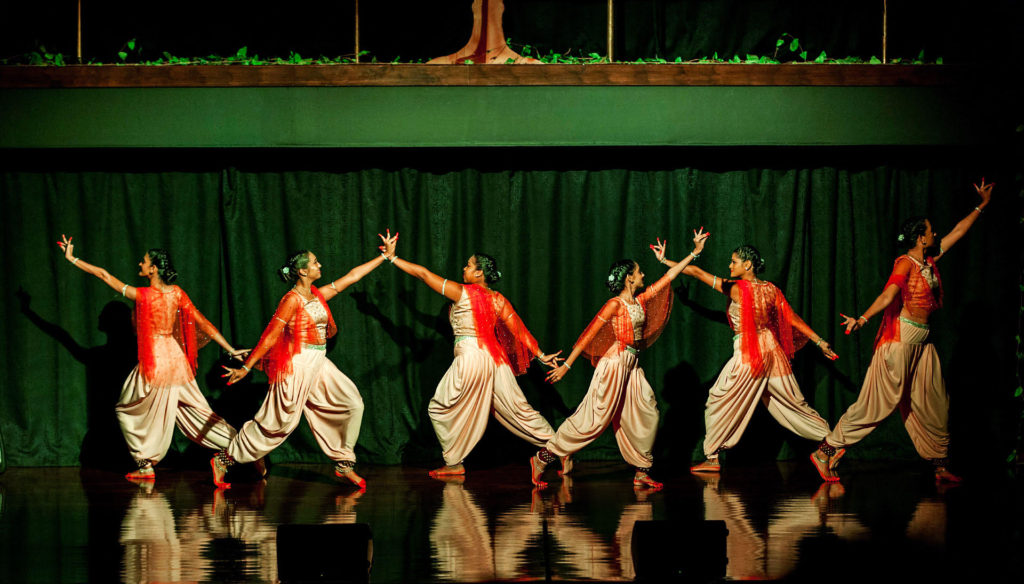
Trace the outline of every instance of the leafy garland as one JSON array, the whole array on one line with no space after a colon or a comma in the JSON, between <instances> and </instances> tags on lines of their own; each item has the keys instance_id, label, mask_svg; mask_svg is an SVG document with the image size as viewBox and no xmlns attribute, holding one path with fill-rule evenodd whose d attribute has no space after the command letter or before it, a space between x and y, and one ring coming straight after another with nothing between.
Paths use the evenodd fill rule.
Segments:
<instances>
[{"instance_id":1,"label":"leafy garland","mask_svg":"<svg viewBox=\"0 0 1024 584\"><path fill-rule=\"evenodd\" d=\"M505 41L524 57L533 58L548 64L578 64L582 65L614 63L623 64L777 64L787 63L804 64L883 64L875 55L867 59L851 56L835 58L822 51L813 59L808 59L809 53L800 43L799 39L785 32L776 41L775 49L771 56L751 54L722 57L716 52L709 56L687 60L677 57L671 61L658 57L637 59L630 61L610 61L607 57L593 52L583 56L574 55L570 49L560 53L550 49L546 54L531 44L514 44L510 38ZM360 51L358 62L355 55L330 57L322 55L316 58L302 57L298 52L290 51L288 57L261 58L258 54L248 55L248 47L242 46L234 55L226 56L212 54L205 57L179 57L164 51L157 59L143 59L141 52L141 46L134 38L125 43L117 54L118 61L106 63L90 59L86 65L117 65L134 64L150 66L188 65L337 65L363 63L425 63L425 59L402 61L400 55L389 61L380 61L368 51ZM48 51L43 45L36 50L14 57L0 59L0 65L66 66L69 59L61 53ZM914 59L895 58L889 60L889 64L944 64L940 56L931 62L925 62L925 54L922 49ZM468 60L464 63L471 66L474 61ZM514 63L510 58L505 64ZM784 57L791 58L783 62Z\"/></svg>"}]
</instances>

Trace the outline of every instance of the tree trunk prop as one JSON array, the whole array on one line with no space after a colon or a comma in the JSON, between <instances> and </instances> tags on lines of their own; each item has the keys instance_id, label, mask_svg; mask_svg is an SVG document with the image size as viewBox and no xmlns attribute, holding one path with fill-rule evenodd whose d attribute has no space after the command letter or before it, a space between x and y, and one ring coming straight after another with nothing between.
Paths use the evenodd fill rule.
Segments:
<instances>
[{"instance_id":1,"label":"tree trunk prop","mask_svg":"<svg viewBox=\"0 0 1024 584\"><path fill-rule=\"evenodd\" d=\"M511 49L506 43L503 27L504 0L474 0L472 7L474 18L473 30L469 40L463 48L452 54L432 59L427 64L462 64L470 61L475 64L505 64L512 63L521 64L528 63L532 64L541 63L536 59L524 57Z\"/></svg>"}]
</instances>

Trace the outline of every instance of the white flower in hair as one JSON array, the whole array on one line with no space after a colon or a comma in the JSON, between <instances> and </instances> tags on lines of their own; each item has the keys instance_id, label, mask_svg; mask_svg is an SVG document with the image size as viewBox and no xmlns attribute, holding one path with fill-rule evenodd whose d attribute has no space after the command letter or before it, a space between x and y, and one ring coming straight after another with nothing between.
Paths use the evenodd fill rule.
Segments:
<instances>
[{"instance_id":1,"label":"white flower in hair","mask_svg":"<svg viewBox=\"0 0 1024 584\"><path fill-rule=\"evenodd\" d=\"M610 282L614 281L615 277L613 274L610 274L607 279Z\"/></svg>"},{"instance_id":2,"label":"white flower in hair","mask_svg":"<svg viewBox=\"0 0 1024 584\"><path fill-rule=\"evenodd\" d=\"M897 239L900 242L904 241L905 237L904 234L900 233Z\"/></svg>"},{"instance_id":3,"label":"white flower in hair","mask_svg":"<svg viewBox=\"0 0 1024 584\"><path fill-rule=\"evenodd\" d=\"M290 271L289 267L286 266L282 268L282 272L287 275Z\"/></svg>"}]
</instances>

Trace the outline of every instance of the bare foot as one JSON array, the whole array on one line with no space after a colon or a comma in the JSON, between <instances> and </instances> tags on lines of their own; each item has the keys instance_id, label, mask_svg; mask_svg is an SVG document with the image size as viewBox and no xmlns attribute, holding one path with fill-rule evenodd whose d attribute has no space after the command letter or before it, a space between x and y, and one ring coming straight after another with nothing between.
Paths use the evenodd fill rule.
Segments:
<instances>
[{"instance_id":1,"label":"bare foot","mask_svg":"<svg viewBox=\"0 0 1024 584\"><path fill-rule=\"evenodd\" d=\"M351 466L343 466L337 465L335 468L335 474L338 478L345 479L349 481L361 490L366 490L366 480L357 474Z\"/></svg>"},{"instance_id":2,"label":"bare foot","mask_svg":"<svg viewBox=\"0 0 1024 584\"><path fill-rule=\"evenodd\" d=\"M646 472L638 471L634 475L633 483L635 487L644 487L656 490L663 488L663 483L653 480Z\"/></svg>"},{"instance_id":3,"label":"bare foot","mask_svg":"<svg viewBox=\"0 0 1024 584\"><path fill-rule=\"evenodd\" d=\"M213 456L210 461L214 484L219 489L223 488L226 489L231 487L231 484L224 481L224 479L227 473L227 467L220 462L217 455Z\"/></svg>"},{"instance_id":4,"label":"bare foot","mask_svg":"<svg viewBox=\"0 0 1024 584\"><path fill-rule=\"evenodd\" d=\"M151 467L139 469L125 475L126 479L133 482L140 481L151 481L155 480L155 470Z\"/></svg>"},{"instance_id":5,"label":"bare foot","mask_svg":"<svg viewBox=\"0 0 1024 584\"><path fill-rule=\"evenodd\" d=\"M429 471L428 475L433 478L438 478L446 476L458 476L465 475L465 467L461 464L449 465Z\"/></svg>"},{"instance_id":6,"label":"bare foot","mask_svg":"<svg viewBox=\"0 0 1024 584\"><path fill-rule=\"evenodd\" d=\"M838 467L839 462L846 453L846 449L841 447L836 449L836 453L829 458L829 469L833 471Z\"/></svg>"},{"instance_id":7,"label":"bare foot","mask_svg":"<svg viewBox=\"0 0 1024 584\"><path fill-rule=\"evenodd\" d=\"M539 454L536 454L530 458L531 474L531 482L537 487L541 489L545 488L548 486L547 482L541 480L545 469L546 464L540 459Z\"/></svg>"},{"instance_id":8,"label":"bare foot","mask_svg":"<svg viewBox=\"0 0 1024 584\"><path fill-rule=\"evenodd\" d=\"M717 473L721 471L720 461L716 458L712 459L708 458L703 462L690 468L690 471L695 473L708 472Z\"/></svg>"},{"instance_id":9,"label":"bare foot","mask_svg":"<svg viewBox=\"0 0 1024 584\"><path fill-rule=\"evenodd\" d=\"M819 450L811 453L810 459L816 470L822 479L827 483L835 482L839 480L834 473L829 469L829 457ZM824 458L819 458L819 454Z\"/></svg>"},{"instance_id":10,"label":"bare foot","mask_svg":"<svg viewBox=\"0 0 1024 584\"><path fill-rule=\"evenodd\" d=\"M568 475L573 471L574 465L573 461L569 455L562 457L560 457L562 466L562 469L558 472L559 476L563 476Z\"/></svg>"},{"instance_id":11,"label":"bare foot","mask_svg":"<svg viewBox=\"0 0 1024 584\"><path fill-rule=\"evenodd\" d=\"M937 467L935 470L935 479L937 483L960 483L964 480L957 475L953 474L944 467Z\"/></svg>"}]
</instances>

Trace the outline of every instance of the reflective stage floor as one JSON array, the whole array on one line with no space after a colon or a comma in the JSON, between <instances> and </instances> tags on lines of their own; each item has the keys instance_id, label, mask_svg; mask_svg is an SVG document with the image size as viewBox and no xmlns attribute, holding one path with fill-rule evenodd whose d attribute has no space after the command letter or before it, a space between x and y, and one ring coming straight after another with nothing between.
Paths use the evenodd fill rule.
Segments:
<instances>
[{"instance_id":1,"label":"reflective stage floor","mask_svg":"<svg viewBox=\"0 0 1024 584\"><path fill-rule=\"evenodd\" d=\"M822 485L808 463L791 462L727 468L721 476L697 476L680 469L661 474L666 488L657 492L633 489L630 470L620 462L579 462L571 481L550 473L551 485L544 491L532 490L525 461L521 464L471 471L465 479L443 482L427 478L425 468L359 466L369 485L365 493L334 479L330 465L275 465L266 481L257 482L239 471L230 490L215 491L206 472L194 469L161 469L155 484L137 486L113 472L67 468L12 468L0 476L0 582L272 582L278 580L276 527L283 524L368 523L373 532L373 582L472 582L498 580L631 581L635 576L630 545L635 521L669 520L666 540L675 552L670 560L693 567L702 560L693 557L695 532L703 520L723 520L727 529L725 580L969 582L1019 582L1023 573L1021 481L1000 475L970 479L959 487L936 487L925 467L902 463L844 463L842 484Z\"/></svg>"}]
</instances>

